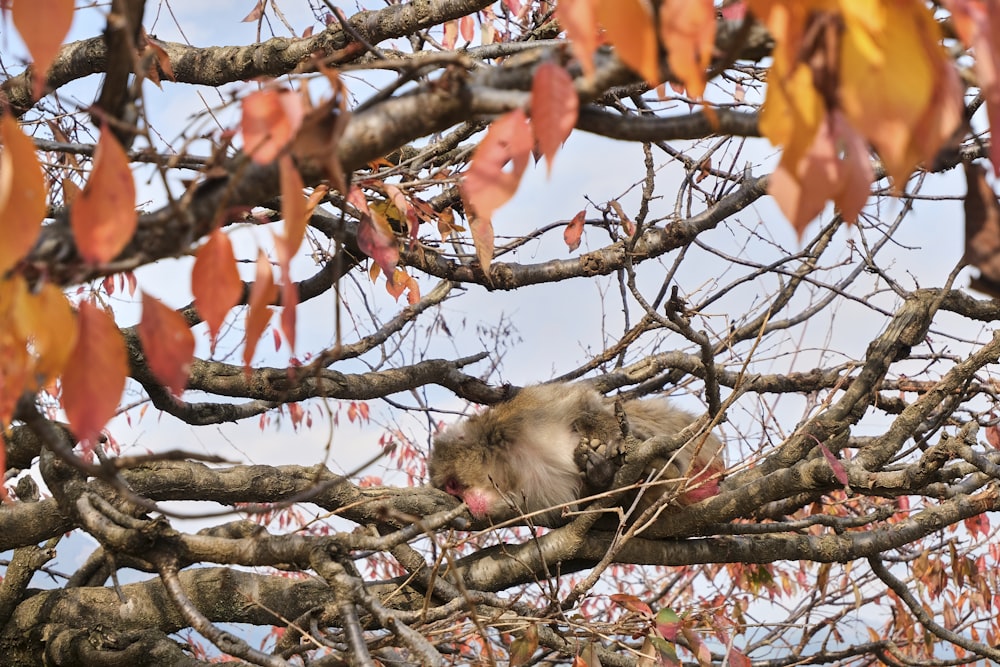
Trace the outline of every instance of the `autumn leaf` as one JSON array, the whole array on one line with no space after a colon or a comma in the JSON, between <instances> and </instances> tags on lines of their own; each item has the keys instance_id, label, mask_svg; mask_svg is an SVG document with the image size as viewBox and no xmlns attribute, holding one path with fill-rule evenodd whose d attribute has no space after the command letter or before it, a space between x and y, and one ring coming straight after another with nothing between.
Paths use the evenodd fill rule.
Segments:
<instances>
[{"instance_id":1,"label":"autumn leaf","mask_svg":"<svg viewBox=\"0 0 1000 667\"><path fill-rule=\"evenodd\" d=\"M276 248L279 262L285 270L300 246L305 234L308 218L307 202L303 192L304 185L301 177L291 157L284 154L279 160L279 177L281 197L281 212L284 223L284 234L276 239Z\"/></svg>"},{"instance_id":2,"label":"autumn leaf","mask_svg":"<svg viewBox=\"0 0 1000 667\"><path fill-rule=\"evenodd\" d=\"M960 91L950 78L955 73L942 46L940 29L932 14L923 2L842 2L844 27L841 47L839 99L846 117L875 146L896 189L901 190L918 162L933 157L961 119L957 100L951 98ZM950 93L940 98L934 94L940 89ZM921 128L936 130L932 133L917 131Z\"/></svg>"},{"instance_id":3,"label":"autumn leaf","mask_svg":"<svg viewBox=\"0 0 1000 667\"><path fill-rule=\"evenodd\" d=\"M308 111L302 121L301 126L292 143L291 152L300 166L312 164L319 168L330 182L330 186L340 192L347 190L347 180L340 160L339 149L340 140L346 128L351 115L347 107L347 98L346 91L337 71L331 68L321 67L320 69L330 83L332 91L331 97L315 108Z\"/></svg>"},{"instance_id":4,"label":"autumn leaf","mask_svg":"<svg viewBox=\"0 0 1000 667\"><path fill-rule=\"evenodd\" d=\"M80 304L78 315L78 335L76 343L62 377L62 402L69 422L76 437L81 440L94 440L105 425L114 415L124 388L128 371L128 360L124 341L111 315L88 300Z\"/></svg>"},{"instance_id":5,"label":"autumn leaf","mask_svg":"<svg viewBox=\"0 0 1000 667\"><path fill-rule=\"evenodd\" d=\"M495 246L493 225L489 219L484 219L477 216L473 215L470 221L470 229L479 262L484 272L488 275L494 252Z\"/></svg>"},{"instance_id":6,"label":"autumn leaf","mask_svg":"<svg viewBox=\"0 0 1000 667\"><path fill-rule=\"evenodd\" d=\"M243 99L241 129L244 141L244 149L250 154L253 161L259 164L266 164L274 161L291 141L301 125L304 115L301 98L290 90L280 90L272 87L252 93Z\"/></svg>"},{"instance_id":7,"label":"autumn leaf","mask_svg":"<svg viewBox=\"0 0 1000 667\"><path fill-rule=\"evenodd\" d=\"M83 259L94 264L104 264L112 260L123 250L134 235L137 225L137 213L135 207L135 186L128 156L109 128L104 124L94 154L93 169L82 192L76 197L70 212L70 222L79 252Z\"/></svg>"},{"instance_id":8,"label":"autumn leaf","mask_svg":"<svg viewBox=\"0 0 1000 667\"><path fill-rule=\"evenodd\" d=\"M409 233L410 243L412 249L416 244L419 225L419 221L415 207L410 202L402 190L396 186L389 183L383 183L382 185L388 198L387 204L391 204L398 215L400 222L405 223Z\"/></svg>"},{"instance_id":9,"label":"autumn leaf","mask_svg":"<svg viewBox=\"0 0 1000 667\"><path fill-rule=\"evenodd\" d=\"M230 240L221 230L217 229L210 234L207 242L198 249L191 277L195 305L198 312L208 325L213 350L219 332L229 310L239 302L243 294L243 289Z\"/></svg>"},{"instance_id":10,"label":"autumn leaf","mask_svg":"<svg viewBox=\"0 0 1000 667\"><path fill-rule=\"evenodd\" d=\"M288 274L284 273L281 288L281 293L282 297L281 304L282 308L280 320L282 332L290 348L294 353L296 338L296 318L297 308L299 301L299 294L298 287Z\"/></svg>"},{"instance_id":11,"label":"autumn leaf","mask_svg":"<svg viewBox=\"0 0 1000 667\"><path fill-rule=\"evenodd\" d=\"M177 397L182 394L186 386L195 349L195 339L186 318L180 313L168 307L158 300L143 292L142 297L142 317L137 328L147 365L158 381Z\"/></svg>"},{"instance_id":12,"label":"autumn leaf","mask_svg":"<svg viewBox=\"0 0 1000 667\"><path fill-rule=\"evenodd\" d=\"M716 25L716 15L713 0L665 0L661 5L658 13L660 20L660 36L667 50L668 63L671 71L682 81L689 95L697 99L704 95L706 80L706 71L710 63L715 41Z\"/></svg>"},{"instance_id":13,"label":"autumn leaf","mask_svg":"<svg viewBox=\"0 0 1000 667\"><path fill-rule=\"evenodd\" d=\"M271 305L277 297L278 290L274 283L271 265L262 249L260 250L256 264L256 275L250 293L246 319L246 340L244 348L244 367L248 371L257 345L270 320L272 312Z\"/></svg>"},{"instance_id":14,"label":"autumn leaf","mask_svg":"<svg viewBox=\"0 0 1000 667\"><path fill-rule=\"evenodd\" d=\"M63 41L70 30L75 10L75 0L23 0L14 3L12 14L13 23L32 57L32 98L39 99L44 91L47 74L59 51Z\"/></svg>"},{"instance_id":15,"label":"autumn leaf","mask_svg":"<svg viewBox=\"0 0 1000 667\"><path fill-rule=\"evenodd\" d=\"M855 222L869 196L874 174L866 143L837 112L822 124L811 146L791 172L785 160L781 162L769 179L769 191L800 237L810 221L820 214L828 201L832 199L837 204L844 219L849 222Z\"/></svg>"},{"instance_id":16,"label":"autumn leaf","mask_svg":"<svg viewBox=\"0 0 1000 667\"><path fill-rule=\"evenodd\" d=\"M540 65L535 72L532 86L531 103L531 126L540 151L546 158L548 173L551 174L552 162L557 151L569 136L577 121L579 102L572 78L563 68L551 62Z\"/></svg>"},{"instance_id":17,"label":"autumn leaf","mask_svg":"<svg viewBox=\"0 0 1000 667\"><path fill-rule=\"evenodd\" d=\"M395 270L399 260L399 248L394 234L385 216L370 208L360 188L353 186L346 200L358 209L361 214L357 236L358 245L362 252L373 259L387 276L391 276Z\"/></svg>"},{"instance_id":18,"label":"autumn leaf","mask_svg":"<svg viewBox=\"0 0 1000 667\"><path fill-rule=\"evenodd\" d=\"M3 241L0 245L0 274L5 273L30 251L38 237L46 210L46 190L43 171L37 158L32 140L21 132L11 113L4 113L0 121L0 143L2 147L0 154L0 227L3 233Z\"/></svg>"},{"instance_id":19,"label":"autumn leaf","mask_svg":"<svg viewBox=\"0 0 1000 667\"><path fill-rule=\"evenodd\" d=\"M593 57L598 45L597 4L598 0L560 0L556 5L555 14L560 26L564 29L569 40L571 49L580 64L585 76L589 78L593 76L595 72Z\"/></svg>"},{"instance_id":20,"label":"autumn leaf","mask_svg":"<svg viewBox=\"0 0 1000 667\"><path fill-rule=\"evenodd\" d=\"M532 132L523 109L517 109L502 116L493 122L474 154L469 167L463 178L461 191L464 199L478 217L487 220L491 219L494 211L512 198L529 161L533 144ZM508 162L512 163L511 171L503 171Z\"/></svg>"},{"instance_id":21,"label":"autumn leaf","mask_svg":"<svg viewBox=\"0 0 1000 667\"><path fill-rule=\"evenodd\" d=\"M653 87L661 82L658 42L654 22L653 8L649 0L598 0L596 13L598 22L605 28L609 42L615 47L616 53L623 63L639 74Z\"/></svg>"},{"instance_id":22,"label":"autumn leaf","mask_svg":"<svg viewBox=\"0 0 1000 667\"><path fill-rule=\"evenodd\" d=\"M57 286L47 283L41 286L35 294L26 295L30 306L18 321L22 329L22 335L30 344L31 350L35 358L34 373L38 380L34 387L41 386L56 378L62 372L69 360L77 340L77 321L73 309L65 295Z\"/></svg>"},{"instance_id":23,"label":"autumn leaf","mask_svg":"<svg viewBox=\"0 0 1000 667\"><path fill-rule=\"evenodd\" d=\"M653 617L653 613L649 605L634 595L620 593L610 595L609 598L612 602L624 608L629 611L645 616Z\"/></svg>"},{"instance_id":24,"label":"autumn leaf","mask_svg":"<svg viewBox=\"0 0 1000 667\"><path fill-rule=\"evenodd\" d=\"M571 252L576 250L580 245L586 217L586 211L582 210L574 216L564 231L564 240Z\"/></svg>"},{"instance_id":25,"label":"autumn leaf","mask_svg":"<svg viewBox=\"0 0 1000 667\"><path fill-rule=\"evenodd\" d=\"M521 636L511 642L509 663L510 667L518 667L528 664L539 646L539 639L537 626L531 624L524 631Z\"/></svg>"},{"instance_id":26,"label":"autumn leaf","mask_svg":"<svg viewBox=\"0 0 1000 667\"><path fill-rule=\"evenodd\" d=\"M945 0L943 4L952 13L952 22L959 37L965 46L974 50L975 54L974 69L980 93L986 102L987 114L991 133L1000 130L1000 5L995 2L970 2L966 0ZM1000 151L989 151L995 176L1000 176Z\"/></svg>"},{"instance_id":27,"label":"autumn leaf","mask_svg":"<svg viewBox=\"0 0 1000 667\"><path fill-rule=\"evenodd\" d=\"M415 279L402 269L397 268L393 274L387 277L386 288L388 293L394 297L397 301L404 291L406 291L408 304L412 305L419 301L420 297L420 293L419 286Z\"/></svg>"},{"instance_id":28,"label":"autumn leaf","mask_svg":"<svg viewBox=\"0 0 1000 667\"><path fill-rule=\"evenodd\" d=\"M972 287L995 298L1000 298L1000 203L986 179L984 169L976 164L964 163L967 186L967 194L964 201L965 227L965 249L962 261L978 269L981 275L970 283Z\"/></svg>"}]
</instances>

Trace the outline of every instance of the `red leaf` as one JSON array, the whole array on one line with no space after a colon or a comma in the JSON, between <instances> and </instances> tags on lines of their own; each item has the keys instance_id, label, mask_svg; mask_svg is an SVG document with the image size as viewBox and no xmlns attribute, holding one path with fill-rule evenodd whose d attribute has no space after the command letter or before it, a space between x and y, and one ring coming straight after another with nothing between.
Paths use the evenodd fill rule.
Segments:
<instances>
[{"instance_id":1,"label":"red leaf","mask_svg":"<svg viewBox=\"0 0 1000 667\"><path fill-rule=\"evenodd\" d=\"M644 602L635 596L627 594L613 594L609 596L611 601L620 606L630 611L643 615L653 617L652 609Z\"/></svg>"},{"instance_id":2,"label":"red leaf","mask_svg":"<svg viewBox=\"0 0 1000 667\"><path fill-rule=\"evenodd\" d=\"M179 395L183 392L190 374L191 363L195 348L195 340L185 317L144 292L142 296L143 309L142 318L137 327L146 361L151 371L162 384L175 395Z\"/></svg>"},{"instance_id":3,"label":"red leaf","mask_svg":"<svg viewBox=\"0 0 1000 667\"><path fill-rule=\"evenodd\" d=\"M263 251L260 250L256 264L256 275L250 294L246 320L246 341L244 351L244 366L248 371L257 344L271 317L272 311L270 306L274 301L277 295L277 288L274 283L271 265Z\"/></svg>"},{"instance_id":4,"label":"red leaf","mask_svg":"<svg viewBox=\"0 0 1000 667\"><path fill-rule=\"evenodd\" d=\"M135 187L128 157L117 139L105 124L102 129L94 154L93 169L83 190L76 198L70 212L70 221L79 252L83 259L94 264L102 264L111 261L122 251L134 235L137 224L137 215L135 207Z\"/></svg>"},{"instance_id":5,"label":"red leaf","mask_svg":"<svg viewBox=\"0 0 1000 667\"><path fill-rule=\"evenodd\" d=\"M564 231L564 239L571 252L576 250L580 245L584 226L586 218L586 211L582 210L573 218Z\"/></svg>"},{"instance_id":6,"label":"red leaf","mask_svg":"<svg viewBox=\"0 0 1000 667\"><path fill-rule=\"evenodd\" d=\"M486 135L476 150L462 183L462 196L478 218L489 220L496 209L508 201L514 195L531 156L533 141L531 130L526 116L522 110L516 109L500 117L492 123ZM508 162L512 162L512 171L506 172L504 168Z\"/></svg>"},{"instance_id":7,"label":"red leaf","mask_svg":"<svg viewBox=\"0 0 1000 667\"><path fill-rule=\"evenodd\" d=\"M569 136L577 121L579 102L572 78L565 69L552 62L541 64L536 70L532 86L531 109L531 125L541 153L545 156L549 173L551 173L552 162L557 151Z\"/></svg>"},{"instance_id":8,"label":"red leaf","mask_svg":"<svg viewBox=\"0 0 1000 667\"><path fill-rule=\"evenodd\" d=\"M296 312L299 299L298 287L286 273L281 288L282 301L281 322L281 328L290 349L294 352L296 336Z\"/></svg>"},{"instance_id":9,"label":"red leaf","mask_svg":"<svg viewBox=\"0 0 1000 667\"><path fill-rule=\"evenodd\" d=\"M269 88L249 94L243 101L241 126L244 142L244 148L257 164L266 164L275 160L292 139L302 123L304 115L301 98L291 91Z\"/></svg>"},{"instance_id":10,"label":"red leaf","mask_svg":"<svg viewBox=\"0 0 1000 667\"><path fill-rule=\"evenodd\" d=\"M849 484L848 476L843 464L824 444L820 443L819 446L821 452L826 459L839 483L845 486Z\"/></svg>"},{"instance_id":11,"label":"red leaf","mask_svg":"<svg viewBox=\"0 0 1000 667\"><path fill-rule=\"evenodd\" d=\"M62 402L69 422L76 437L81 440L94 440L101 430L114 415L124 388L128 371L128 360L124 341L112 317L105 311L86 300L80 304L78 315L78 335L76 343L62 377Z\"/></svg>"},{"instance_id":12,"label":"red leaf","mask_svg":"<svg viewBox=\"0 0 1000 667\"><path fill-rule=\"evenodd\" d=\"M33 59L33 98L38 99L44 91L46 76L71 26L75 9L75 0L22 0L13 4L12 20Z\"/></svg>"},{"instance_id":13,"label":"red leaf","mask_svg":"<svg viewBox=\"0 0 1000 667\"><path fill-rule=\"evenodd\" d=\"M21 132L16 121L10 113L4 113L0 123L0 141L2 148L0 155L0 227L3 233L3 241L0 245L0 274L5 273L27 254L37 240L46 210L46 190L43 172L37 158L32 140Z\"/></svg>"},{"instance_id":14,"label":"red leaf","mask_svg":"<svg viewBox=\"0 0 1000 667\"><path fill-rule=\"evenodd\" d=\"M243 286L237 268L230 239L220 230L216 229L209 237L208 241L198 250L191 278L195 304L198 314L208 323L212 348L214 349L216 338L224 320L230 309L238 303L243 293Z\"/></svg>"}]
</instances>

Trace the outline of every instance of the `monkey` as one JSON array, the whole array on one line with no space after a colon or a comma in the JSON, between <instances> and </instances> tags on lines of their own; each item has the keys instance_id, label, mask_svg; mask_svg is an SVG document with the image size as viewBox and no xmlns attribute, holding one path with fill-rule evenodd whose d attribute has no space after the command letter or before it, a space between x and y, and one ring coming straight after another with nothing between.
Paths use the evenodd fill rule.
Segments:
<instances>
[{"instance_id":1,"label":"monkey","mask_svg":"<svg viewBox=\"0 0 1000 667\"><path fill-rule=\"evenodd\" d=\"M612 475L600 465L620 455L626 441L623 429L640 442L658 435L672 436L695 421L695 416L675 408L663 398L624 401L622 405L625 424L620 424L613 401L586 384L559 382L525 387L511 399L444 428L435 438L427 464L431 485L464 501L474 518L506 518L512 509L522 513L541 513L542 523L558 522L563 507L572 507L584 494L608 489ZM671 455L670 460L653 462L664 471L661 479L676 480L659 486L642 503L647 508L661 496L670 493L678 504L690 504L717 492L717 474L723 471L722 442L711 433L694 438ZM680 487L689 479L706 480L705 485L680 494ZM595 462L597 471L592 477L585 472L583 462ZM598 442L604 454L594 451Z\"/></svg>"}]
</instances>

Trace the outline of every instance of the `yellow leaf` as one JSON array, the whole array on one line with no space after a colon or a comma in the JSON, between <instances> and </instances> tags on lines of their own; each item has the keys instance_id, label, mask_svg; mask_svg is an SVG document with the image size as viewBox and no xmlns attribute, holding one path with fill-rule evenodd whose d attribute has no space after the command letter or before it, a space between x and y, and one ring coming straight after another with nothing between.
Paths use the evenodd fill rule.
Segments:
<instances>
[{"instance_id":1,"label":"yellow leaf","mask_svg":"<svg viewBox=\"0 0 1000 667\"><path fill-rule=\"evenodd\" d=\"M847 118L876 148L896 189L901 189L918 162L937 151L945 139L932 109L936 89L948 83L942 68L947 56L940 45L940 31L930 11L918 0L863 2L859 0L842 0L844 27L841 47L839 100ZM916 136L920 125L939 127L934 137Z\"/></svg>"},{"instance_id":2,"label":"yellow leaf","mask_svg":"<svg viewBox=\"0 0 1000 667\"><path fill-rule=\"evenodd\" d=\"M790 76L784 76L776 61L770 73L766 99L760 115L760 127L762 134L770 140L773 145L783 147L782 163L795 166L805 154L811 145L825 112L822 99L813 86L811 73L805 65L798 65Z\"/></svg>"}]
</instances>

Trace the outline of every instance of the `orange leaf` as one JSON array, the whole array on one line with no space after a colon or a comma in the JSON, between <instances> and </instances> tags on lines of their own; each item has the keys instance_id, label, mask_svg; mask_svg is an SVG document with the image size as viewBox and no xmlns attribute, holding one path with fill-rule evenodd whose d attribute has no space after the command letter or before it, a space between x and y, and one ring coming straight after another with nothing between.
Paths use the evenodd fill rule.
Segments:
<instances>
[{"instance_id":1,"label":"orange leaf","mask_svg":"<svg viewBox=\"0 0 1000 667\"><path fill-rule=\"evenodd\" d=\"M586 211L582 210L573 218L564 231L564 239L571 252L576 250L580 246L582 234L586 218Z\"/></svg>"},{"instance_id":2,"label":"orange leaf","mask_svg":"<svg viewBox=\"0 0 1000 667\"><path fill-rule=\"evenodd\" d=\"M246 320L246 341L244 349L244 364L245 370L249 371L251 361L256 347L271 318L272 311L270 306L277 296L277 288L274 283L271 265L262 249L256 263L256 275L250 294Z\"/></svg>"},{"instance_id":3,"label":"orange leaf","mask_svg":"<svg viewBox=\"0 0 1000 667\"><path fill-rule=\"evenodd\" d=\"M845 220L854 223L867 200L874 177L866 143L843 119L839 112L835 112L821 125L808 152L802 156L797 165L789 165L784 158L770 178L769 191L800 236L809 222L821 213L830 198L838 205Z\"/></svg>"},{"instance_id":4,"label":"orange leaf","mask_svg":"<svg viewBox=\"0 0 1000 667\"><path fill-rule=\"evenodd\" d=\"M11 114L5 112L0 120L0 141L2 148L0 155L0 228L3 234L3 241L0 245L0 274L5 273L27 254L37 240L46 210L46 190L43 172L37 158L32 140L21 132Z\"/></svg>"},{"instance_id":5,"label":"orange leaf","mask_svg":"<svg viewBox=\"0 0 1000 667\"><path fill-rule=\"evenodd\" d=\"M539 66L535 72L532 86L531 109L531 125L540 150L546 159L549 175L555 154L569 136L577 121L579 102L572 78L565 69L549 61Z\"/></svg>"},{"instance_id":6,"label":"orange leaf","mask_svg":"<svg viewBox=\"0 0 1000 667\"><path fill-rule=\"evenodd\" d=\"M386 286L386 291L398 301L399 296L405 291L407 292L407 302L411 305L419 301L420 295L419 286L415 279L402 269L397 268L393 274L387 279Z\"/></svg>"},{"instance_id":7,"label":"orange leaf","mask_svg":"<svg viewBox=\"0 0 1000 667\"><path fill-rule=\"evenodd\" d=\"M282 299L281 326L282 332L290 348L294 353L296 337L296 312L299 299L299 294L298 287L286 273L283 277L283 282L281 288Z\"/></svg>"},{"instance_id":8,"label":"orange leaf","mask_svg":"<svg viewBox=\"0 0 1000 667\"><path fill-rule=\"evenodd\" d=\"M208 241L198 250L191 278L195 304L199 314L208 324L213 350L217 335L229 310L239 302L243 294L243 286L237 268L235 258L230 240L221 230L217 229L209 237Z\"/></svg>"},{"instance_id":9,"label":"orange leaf","mask_svg":"<svg viewBox=\"0 0 1000 667\"><path fill-rule=\"evenodd\" d=\"M249 94L243 101L241 128L244 141L244 150L251 154L253 161L259 164L266 164L275 160L292 139L302 123L304 115L301 98L291 91L269 88Z\"/></svg>"},{"instance_id":10,"label":"orange leaf","mask_svg":"<svg viewBox=\"0 0 1000 667\"><path fill-rule=\"evenodd\" d=\"M31 383L31 362L26 349L25 330L29 328L24 317L25 304L28 300L26 283L22 277L16 275L9 279L0 281L0 317L7 326L0 327L0 424L4 425L9 424L17 402L23 392Z\"/></svg>"},{"instance_id":11,"label":"orange leaf","mask_svg":"<svg viewBox=\"0 0 1000 667\"><path fill-rule=\"evenodd\" d=\"M32 94L34 99L38 99L44 91L46 76L71 26L75 9L75 0L21 0L13 5L12 20L33 59L33 85Z\"/></svg>"},{"instance_id":12,"label":"orange leaf","mask_svg":"<svg viewBox=\"0 0 1000 667\"><path fill-rule=\"evenodd\" d=\"M179 396L184 390L190 374L191 363L195 348L195 339L186 318L180 313L168 307L158 300L143 292L142 297L142 317L137 327L147 365L156 378L173 394Z\"/></svg>"},{"instance_id":13,"label":"orange leaf","mask_svg":"<svg viewBox=\"0 0 1000 667\"><path fill-rule=\"evenodd\" d=\"M476 149L462 183L462 196L480 219L489 220L496 209L511 199L528 164L533 144L532 133L525 113L520 108L503 115L492 123L486 135ZM508 162L512 162L512 170L505 173L504 168Z\"/></svg>"},{"instance_id":14,"label":"orange leaf","mask_svg":"<svg viewBox=\"0 0 1000 667\"><path fill-rule=\"evenodd\" d=\"M609 40L621 61L638 73L653 87L661 82L657 37L654 25L654 17L652 7L649 0L598 0L597 9L598 22L605 28Z\"/></svg>"},{"instance_id":15,"label":"orange leaf","mask_svg":"<svg viewBox=\"0 0 1000 667\"><path fill-rule=\"evenodd\" d=\"M93 169L82 192L77 196L70 212L70 222L80 255L84 260L96 264L107 263L116 257L133 237L137 224L137 215L135 207L135 187L128 157L113 133L104 125L94 153Z\"/></svg>"},{"instance_id":16,"label":"orange leaf","mask_svg":"<svg viewBox=\"0 0 1000 667\"><path fill-rule=\"evenodd\" d=\"M307 206L303 191L304 185L301 177L291 157L286 154L279 159L279 168L281 199L281 211L285 229L283 236L277 238L276 248L279 263L286 272L292 257L301 244L305 234L307 219Z\"/></svg>"},{"instance_id":17,"label":"orange leaf","mask_svg":"<svg viewBox=\"0 0 1000 667\"><path fill-rule=\"evenodd\" d=\"M481 218L477 216L472 216L470 223L470 228L479 261L484 272L488 275L495 247L494 238L494 230L490 220Z\"/></svg>"},{"instance_id":18,"label":"orange leaf","mask_svg":"<svg viewBox=\"0 0 1000 667\"><path fill-rule=\"evenodd\" d=\"M598 30L596 9L598 0L561 0L557 4L555 11L555 16L565 31L574 55L579 61L585 76L592 77L595 72L593 56L598 44Z\"/></svg>"},{"instance_id":19,"label":"orange leaf","mask_svg":"<svg viewBox=\"0 0 1000 667\"><path fill-rule=\"evenodd\" d=\"M665 0L659 10L661 38L666 47L670 69L683 83L689 95L695 98L700 98L704 95L706 80L706 71L710 63L715 41L716 25L716 15L712 0Z\"/></svg>"},{"instance_id":20,"label":"orange leaf","mask_svg":"<svg viewBox=\"0 0 1000 667\"><path fill-rule=\"evenodd\" d=\"M75 436L81 440L93 440L114 415L125 385L128 369L128 360L124 341L112 317L107 312L87 300L80 304L78 319L79 334L73 351L62 377L62 403Z\"/></svg>"}]
</instances>

